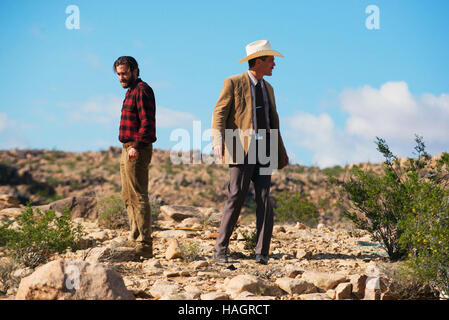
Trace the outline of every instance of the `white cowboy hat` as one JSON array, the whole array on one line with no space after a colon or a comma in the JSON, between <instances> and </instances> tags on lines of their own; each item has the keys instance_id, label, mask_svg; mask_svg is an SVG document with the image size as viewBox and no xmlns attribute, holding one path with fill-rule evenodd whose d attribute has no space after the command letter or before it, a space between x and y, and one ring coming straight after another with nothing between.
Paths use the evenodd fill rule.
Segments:
<instances>
[{"instance_id":1,"label":"white cowboy hat","mask_svg":"<svg viewBox=\"0 0 449 320\"><path fill-rule=\"evenodd\" d=\"M283 55L276 51L271 49L271 46L268 40L259 40L249 44L246 46L246 50L247 56L243 59L238 62L241 63L258 57L265 56L276 56L283 57Z\"/></svg>"}]
</instances>

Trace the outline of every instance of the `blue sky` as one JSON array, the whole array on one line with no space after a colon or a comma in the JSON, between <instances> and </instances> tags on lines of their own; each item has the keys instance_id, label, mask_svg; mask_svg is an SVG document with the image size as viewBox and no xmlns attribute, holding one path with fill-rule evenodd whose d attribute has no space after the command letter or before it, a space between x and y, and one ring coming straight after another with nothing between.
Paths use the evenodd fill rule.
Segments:
<instances>
[{"instance_id":1,"label":"blue sky","mask_svg":"<svg viewBox=\"0 0 449 320\"><path fill-rule=\"evenodd\" d=\"M154 148L170 150L180 141L170 141L171 132L180 128L191 132L193 146L193 121L200 121L203 131L209 128L212 113L225 77L246 71L248 66L237 62L245 56L245 45L258 39L268 39L274 49L280 51L286 58L277 58L273 76L265 78L274 86L282 134L292 162L323 167L366 161L376 162L381 160L374 143L376 135L385 138L395 153L401 156L412 156L415 133L423 136L431 154L449 150L449 19L449 2L444 0L422 1L415 0L273 1L244 2L238 1L135 1L128 3L120 1L14 1L1 0L0 13L0 64L3 76L0 80L0 149L25 148L54 149L70 151L103 150L111 146L119 146L118 133L121 103L125 94L112 70L112 64L119 55L132 55L139 62L142 79L154 88L157 105L157 141ZM66 29L66 7L75 4L80 11L80 29ZM369 30L364 23L370 15L364 11L370 4L379 7L380 30ZM200 147L204 148L211 142L203 141Z\"/></svg>"}]
</instances>

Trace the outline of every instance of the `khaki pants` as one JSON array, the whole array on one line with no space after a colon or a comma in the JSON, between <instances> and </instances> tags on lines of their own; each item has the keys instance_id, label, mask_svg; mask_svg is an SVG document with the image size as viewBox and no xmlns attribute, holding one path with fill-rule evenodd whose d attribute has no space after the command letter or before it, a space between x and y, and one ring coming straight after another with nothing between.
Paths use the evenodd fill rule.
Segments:
<instances>
[{"instance_id":1,"label":"khaki pants","mask_svg":"<svg viewBox=\"0 0 449 320\"><path fill-rule=\"evenodd\" d=\"M152 230L151 225L151 210L148 195L148 175L149 165L151 161L152 153L152 144L139 150L139 154L137 159L128 160L127 156L130 146L123 148L120 163L120 169L122 185L122 197L128 214L131 233L129 239L141 242L150 242Z\"/></svg>"}]
</instances>

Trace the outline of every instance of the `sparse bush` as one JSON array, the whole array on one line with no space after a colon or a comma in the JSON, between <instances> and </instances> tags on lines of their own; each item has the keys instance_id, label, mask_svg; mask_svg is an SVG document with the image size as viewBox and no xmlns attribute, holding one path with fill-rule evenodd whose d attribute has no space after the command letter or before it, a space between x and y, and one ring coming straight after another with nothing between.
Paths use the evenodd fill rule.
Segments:
<instances>
[{"instance_id":1,"label":"sparse bush","mask_svg":"<svg viewBox=\"0 0 449 320\"><path fill-rule=\"evenodd\" d=\"M106 169L110 175L113 175L120 172L120 163L117 162L111 165L106 167Z\"/></svg>"},{"instance_id":2,"label":"sparse bush","mask_svg":"<svg viewBox=\"0 0 449 320\"><path fill-rule=\"evenodd\" d=\"M76 225L72 222L70 211L66 208L59 218L54 210L49 210L44 213L37 209L35 213L32 207L28 205L21 215L16 218L17 227L11 228L10 223L0 226L2 232L2 236L0 240L7 248L7 252L17 263L21 263L28 267L34 268L40 264L45 263L52 254L65 252L69 248L77 251L79 242L83 234L81 224Z\"/></svg>"},{"instance_id":3,"label":"sparse bush","mask_svg":"<svg viewBox=\"0 0 449 320\"><path fill-rule=\"evenodd\" d=\"M200 256L200 249L199 245L195 242L191 242L189 243L185 243L180 245L181 256L184 261L191 262L197 260Z\"/></svg>"},{"instance_id":4,"label":"sparse bush","mask_svg":"<svg viewBox=\"0 0 449 320\"><path fill-rule=\"evenodd\" d=\"M434 287L447 292L449 280L449 217L448 190L443 187L447 178L448 158L444 154L436 169L431 167L431 157L426 152L422 137L416 136L416 159L409 158L407 163L401 165L399 160L391 151L383 139L377 137L377 149L384 155L383 174L379 175L356 168L352 169L352 176L348 181L341 184L344 195L348 196L350 201L349 205L343 205L343 213L360 228L369 231L377 241L381 241L386 249L391 261L396 261L409 256L411 267L422 280L432 282Z\"/></svg>"},{"instance_id":5,"label":"sparse bush","mask_svg":"<svg viewBox=\"0 0 449 320\"><path fill-rule=\"evenodd\" d=\"M337 177L344 173L345 171L345 169L338 165L335 166L331 168L326 168L321 171L327 176L332 176Z\"/></svg>"},{"instance_id":6,"label":"sparse bush","mask_svg":"<svg viewBox=\"0 0 449 320\"><path fill-rule=\"evenodd\" d=\"M126 212L124 203L120 196L116 195L112 195L99 199L97 202L97 207L99 215L98 218L98 225L105 228L110 229L115 229L126 228L128 225L128 218Z\"/></svg>"},{"instance_id":7,"label":"sparse bush","mask_svg":"<svg viewBox=\"0 0 449 320\"><path fill-rule=\"evenodd\" d=\"M245 244L244 245L244 249L247 250L252 251L250 252L255 253L255 249L257 244L257 235L256 231L254 231L250 233L248 232L243 232L241 233L244 239Z\"/></svg>"},{"instance_id":8,"label":"sparse bush","mask_svg":"<svg viewBox=\"0 0 449 320\"><path fill-rule=\"evenodd\" d=\"M312 227L316 226L318 222L319 214L318 210L315 204L307 199L306 197L301 195L297 192L287 190L281 192L275 196L277 202L277 206L275 209L276 217L279 222L295 221L299 221L308 225Z\"/></svg>"},{"instance_id":9,"label":"sparse bush","mask_svg":"<svg viewBox=\"0 0 449 320\"><path fill-rule=\"evenodd\" d=\"M436 299L436 294L429 284L423 281L414 275L413 269L411 269L405 262L399 262L394 264L388 263L378 264L381 274L385 276L385 280L388 282L387 287L389 288L389 292L397 299L402 300L413 300Z\"/></svg>"},{"instance_id":10,"label":"sparse bush","mask_svg":"<svg viewBox=\"0 0 449 320\"><path fill-rule=\"evenodd\" d=\"M19 277L15 277L13 274L16 268L15 262L9 261L7 262L0 262L0 295L3 295L7 293L10 288L14 288L18 287L21 279Z\"/></svg>"},{"instance_id":11,"label":"sparse bush","mask_svg":"<svg viewBox=\"0 0 449 320\"><path fill-rule=\"evenodd\" d=\"M404 231L400 239L401 244L409 253L409 259L408 263L414 272L414 275L424 282L429 283L436 291L444 293L449 293L449 190L442 187L443 183L442 177L447 177L449 165L449 157L444 154L442 160L439 164L438 171L429 175L429 179L427 179L420 184L421 188L418 192L414 200L412 209L404 219L400 221L399 226Z\"/></svg>"}]
</instances>

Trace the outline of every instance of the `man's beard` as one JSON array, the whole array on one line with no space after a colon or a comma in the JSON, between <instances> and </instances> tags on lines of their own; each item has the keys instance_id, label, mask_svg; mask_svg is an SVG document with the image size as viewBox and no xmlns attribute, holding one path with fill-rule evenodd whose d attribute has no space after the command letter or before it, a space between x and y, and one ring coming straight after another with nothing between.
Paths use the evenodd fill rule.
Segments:
<instances>
[{"instance_id":1,"label":"man's beard","mask_svg":"<svg viewBox=\"0 0 449 320\"><path fill-rule=\"evenodd\" d=\"M133 84L136 79L137 78L134 78L133 74L130 79L127 81L122 83L122 87L125 88L129 88L131 84L132 85Z\"/></svg>"}]
</instances>

